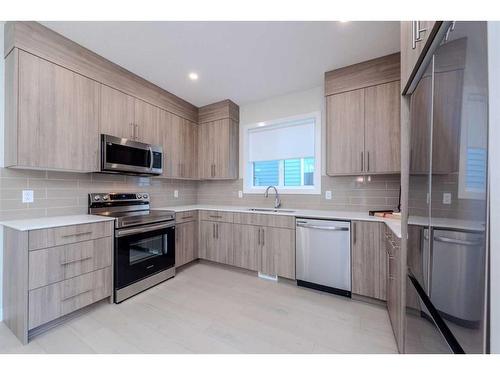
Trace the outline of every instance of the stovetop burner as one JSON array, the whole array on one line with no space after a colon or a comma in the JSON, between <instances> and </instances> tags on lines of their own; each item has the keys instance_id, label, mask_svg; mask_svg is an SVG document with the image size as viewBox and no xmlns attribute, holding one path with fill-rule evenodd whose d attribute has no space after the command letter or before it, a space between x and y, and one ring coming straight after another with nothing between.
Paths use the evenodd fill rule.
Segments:
<instances>
[{"instance_id":1,"label":"stovetop burner","mask_svg":"<svg viewBox=\"0 0 500 375\"><path fill-rule=\"evenodd\" d=\"M175 211L150 210L149 193L91 193L89 196L89 214L93 214L112 217L116 217L115 224L115 228L121 228L174 220L175 220Z\"/></svg>"}]
</instances>

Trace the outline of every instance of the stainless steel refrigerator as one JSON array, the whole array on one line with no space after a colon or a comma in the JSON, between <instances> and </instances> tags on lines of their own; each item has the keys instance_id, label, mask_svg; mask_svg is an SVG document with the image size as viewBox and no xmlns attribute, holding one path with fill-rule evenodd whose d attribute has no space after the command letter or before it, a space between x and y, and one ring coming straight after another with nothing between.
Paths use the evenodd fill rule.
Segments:
<instances>
[{"instance_id":1,"label":"stainless steel refrigerator","mask_svg":"<svg viewBox=\"0 0 500 375\"><path fill-rule=\"evenodd\" d=\"M483 353L488 351L487 302L487 235L486 231L487 209L487 119L488 102L487 71L487 37L486 22L444 22L424 61L426 65L411 96L410 103L410 170L408 234L405 353Z\"/></svg>"}]
</instances>

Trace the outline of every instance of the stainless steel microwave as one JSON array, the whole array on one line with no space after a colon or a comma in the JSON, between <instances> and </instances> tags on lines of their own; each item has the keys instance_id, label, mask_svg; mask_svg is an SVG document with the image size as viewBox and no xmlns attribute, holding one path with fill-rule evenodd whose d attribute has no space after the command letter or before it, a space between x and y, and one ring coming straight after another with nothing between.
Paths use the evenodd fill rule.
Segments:
<instances>
[{"instance_id":1,"label":"stainless steel microwave","mask_svg":"<svg viewBox=\"0 0 500 375\"><path fill-rule=\"evenodd\" d=\"M147 144L123 138L102 134L101 137L101 172L130 174L143 175L161 175L163 171L163 151L162 146Z\"/></svg>"}]
</instances>

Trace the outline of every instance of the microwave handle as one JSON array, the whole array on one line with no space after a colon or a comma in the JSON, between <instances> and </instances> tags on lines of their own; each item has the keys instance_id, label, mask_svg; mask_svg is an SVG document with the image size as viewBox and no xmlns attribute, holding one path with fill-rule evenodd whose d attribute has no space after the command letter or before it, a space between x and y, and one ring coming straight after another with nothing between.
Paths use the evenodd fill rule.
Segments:
<instances>
[{"instance_id":1,"label":"microwave handle","mask_svg":"<svg viewBox=\"0 0 500 375\"><path fill-rule=\"evenodd\" d=\"M151 146L147 147L149 148L150 158L150 164L149 169L152 170L153 168L153 151Z\"/></svg>"}]
</instances>

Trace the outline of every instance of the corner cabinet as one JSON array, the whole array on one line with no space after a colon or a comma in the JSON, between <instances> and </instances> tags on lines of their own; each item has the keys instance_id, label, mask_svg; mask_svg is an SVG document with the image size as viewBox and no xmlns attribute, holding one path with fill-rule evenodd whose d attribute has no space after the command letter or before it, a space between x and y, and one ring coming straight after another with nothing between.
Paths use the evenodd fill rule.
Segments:
<instances>
[{"instance_id":1,"label":"corner cabinet","mask_svg":"<svg viewBox=\"0 0 500 375\"><path fill-rule=\"evenodd\" d=\"M79 74L19 49L14 48L6 58L6 83L5 166L12 167L64 170L82 172L98 171L99 131L99 106L100 84Z\"/></svg>"},{"instance_id":2,"label":"corner cabinet","mask_svg":"<svg viewBox=\"0 0 500 375\"><path fill-rule=\"evenodd\" d=\"M200 108L199 117L198 152L198 169L200 179L238 179L239 153L239 107L231 101L227 100Z\"/></svg>"},{"instance_id":3,"label":"corner cabinet","mask_svg":"<svg viewBox=\"0 0 500 375\"><path fill-rule=\"evenodd\" d=\"M394 54L327 73L325 86L327 118L326 135L327 157L326 171L329 176L364 174L393 174L400 173L400 107L399 54Z\"/></svg>"}]
</instances>

